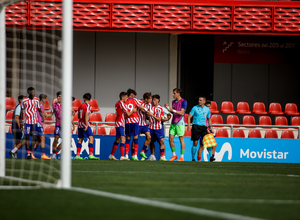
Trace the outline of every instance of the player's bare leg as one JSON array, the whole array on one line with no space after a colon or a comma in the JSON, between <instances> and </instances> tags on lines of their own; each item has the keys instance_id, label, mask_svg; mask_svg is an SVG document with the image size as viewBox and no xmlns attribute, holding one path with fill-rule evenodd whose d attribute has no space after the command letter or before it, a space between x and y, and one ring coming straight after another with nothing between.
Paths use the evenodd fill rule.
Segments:
<instances>
[{"instance_id":1,"label":"player's bare leg","mask_svg":"<svg viewBox=\"0 0 300 220\"><path fill-rule=\"evenodd\" d=\"M151 161L156 161L155 152L155 146L154 141L151 141L150 144L150 148L151 154L148 160Z\"/></svg>"},{"instance_id":2,"label":"player's bare leg","mask_svg":"<svg viewBox=\"0 0 300 220\"><path fill-rule=\"evenodd\" d=\"M169 134L169 141L171 149L173 155L170 159L169 161L173 161L177 159L177 156L175 150L175 145L174 141L175 135Z\"/></svg>"}]
</instances>

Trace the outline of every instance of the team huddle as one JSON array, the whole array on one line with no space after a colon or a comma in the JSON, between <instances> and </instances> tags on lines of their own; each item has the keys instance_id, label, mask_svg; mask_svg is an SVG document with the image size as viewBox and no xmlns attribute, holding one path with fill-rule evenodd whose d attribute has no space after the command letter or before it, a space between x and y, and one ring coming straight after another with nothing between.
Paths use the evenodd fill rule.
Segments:
<instances>
[{"instance_id":1,"label":"team huddle","mask_svg":"<svg viewBox=\"0 0 300 220\"><path fill-rule=\"evenodd\" d=\"M136 92L129 88L127 92L121 92L119 96L119 101L115 104L116 114L115 126L116 130L116 136L109 159L114 160L118 160L114 155L120 144L121 160L138 160L138 139L140 134L144 134L146 138L141 151L139 154L143 160L147 159L147 153L150 147L151 154L148 160L153 161L157 159L154 154L155 150L155 142L158 142L160 147L160 161L167 161L165 154L165 145L164 141L165 137L163 123L172 118L169 134L169 142L173 156L168 161L184 161L185 145L184 141L185 127L184 115L185 115L188 102L181 97L182 90L176 87L173 91L174 99L170 107L167 102L163 108L159 103L161 98L158 94L154 95L149 92L144 93L142 100L136 99ZM43 126L45 118L50 117L54 114L56 119L55 124L54 139L51 159L57 159L57 154L61 149L61 144L57 145L60 137L62 112L61 111L62 107L61 102L62 96L61 92L57 92L57 98L52 107L50 112L45 112L44 107L47 100L47 95L41 94L38 100L35 96L35 89L31 87L27 89L28 97L20 96L18 98L19 103L15 108L13 115L12 126L12 131L15 143L13 149L8 153L15 159L17 152L22 146L26 145L27 159L36 159L34 153L40 144L42 154L41 159L50 159L45 153L45 140ZM215 161L214 157L216 144L205 144L206 138L212 138L214 141L211 121L210 102L204 97L199 97L198 105L193 107L187 119L187 130L192 132L192 136L193 146L191 150L193 162L197 151L198 140L200 140L200 147L197 159L200 162L203 149L206 147L210 155L210 161ZM83 102L78 109L78 138L76 160L84 160L80 155L83 139L88 137L89 159L94 160L100 159L93 155L93 144L94 140L92 130L89 124L89 116L91 112L91 107L89 104L91 97L90 93L83 94ZM174 139L176 135L179 137L181 148L181 154L179 160L175 152L175 144ZM73 131L76 129L73 120L75 115L75 111L70 108L70 114ZM129 154L130 144L132 137L131 154L131 158L129 159ZM21 118L24 113L24 127ZM31 145L29 145L30 136L32 137ZM191 119L193 116L193 124L191 128Z\"/></svg>"}]
</instances>

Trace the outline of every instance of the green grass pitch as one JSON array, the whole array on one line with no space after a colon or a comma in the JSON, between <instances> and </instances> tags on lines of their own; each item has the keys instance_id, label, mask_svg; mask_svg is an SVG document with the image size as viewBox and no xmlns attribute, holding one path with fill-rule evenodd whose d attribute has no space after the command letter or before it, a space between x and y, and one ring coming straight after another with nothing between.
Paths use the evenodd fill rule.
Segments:
<instances>
[{"instance_id":1,"label":"green grass pitch","mask_svg":"<svg viewBox=\"0 0 300 220\"><path fill-rule=\"evenodd\" d=\"M300 164L250 163L189 162L111 161L78 161L72 160L72 186L97 190L161 201L193 207L266 219L300 219ZM89 219L95 218L104 219L190 219L194 218L203 219L219 219L221 218L203 216L190 213L149 206L125 201L77 192L71 190L43 189L9 190L0 190L0 219ZM7 163L12 163L8 158Z\"/></svg>"}]
</instances>

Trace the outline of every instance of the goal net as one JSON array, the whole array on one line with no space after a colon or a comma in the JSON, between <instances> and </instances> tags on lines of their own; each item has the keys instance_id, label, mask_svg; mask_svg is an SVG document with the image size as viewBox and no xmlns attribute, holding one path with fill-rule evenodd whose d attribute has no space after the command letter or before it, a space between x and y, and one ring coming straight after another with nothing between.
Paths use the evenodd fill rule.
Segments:
<instances>
[{"instance_id":1,"label":"goal net","mask_svg":"<svg viewBox=\"0 0 300 220\"><path fill-rule=\"evenodd\" d=\"M0 52L5 59L0 65L7 68L0 68L0 75L5 77L5 84L0 87L0 94L4 94L6 103L0 104L6 108L1 110L1 117L5 116L0 125L1 131L5 131L5 135L0 137L0 142L5 145L0 149L0 182L0 186L32 186L41 185L53 187L62 186L61 181L64 177L69 176L67 185L70 186L70 159L69 152L64 153L64 160L60 160L60 151L55 159L51 159L53 152L53 143L58 147L62 139L62 149L70 144L70 126L62 126L66 124L70 125L71 121L65 117L66 113L70 116L72 85L71 69L70 65L64 65L65 58L63 44L65 38L63 20L63 2L39 1L32 1L0 0L1 22ZM35 96L32 100L37 100L44 111L44 119L41 124L37 119L37 128L35 133L29 132L25 120L34 120L34 113L26 113L26 108L32 107L20 104L24 108L16 107L22 101L20 96L29 97L28 91L30 87L34 88ZM66 100L62 99L61 106L70 106L62 109L61 139L56 143L54 135L56 117L51 111L52 105L58 101L57 94L60 90ZM54 11L60 11L61 17L58 17ZM69 42L64 44L67 46L73 41L69 37ZM71 58L72 51L66 49ZM72 1L68 1L71 7L72 14ZM67 170L61 168L67 165ZM21 128L17 127L18 120ZM29 145L25 142L29 138ZM72 28L67 31L72 32ZM41 114L37 110L37 115ZM34 130L31 125L30 130Z\"/></svg>"}]
</instances>

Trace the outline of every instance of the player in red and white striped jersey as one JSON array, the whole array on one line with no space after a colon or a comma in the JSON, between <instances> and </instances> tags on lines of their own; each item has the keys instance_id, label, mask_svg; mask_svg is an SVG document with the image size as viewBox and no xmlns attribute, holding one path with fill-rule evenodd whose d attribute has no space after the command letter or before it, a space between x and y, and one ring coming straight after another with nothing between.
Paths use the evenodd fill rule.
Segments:
<instances>
[{"instance_id":1,"label":"player in red and white striped jersey","mask_svg":"<svg viewBox=\"0 0 300 220\"><path fill-rule=\"evenodd\" d=\"M24 99L23 100L21 106L22 111L21 115L23 115L24 110L25 112L25 117L24 124L25 124L24 128L25 132L24 132L26 140L27 159L31 159L31 152L29 146L29 141L30 135L34 137L36 133L37 119L37 112L38 110L42 118L43 121L44 119L44 115L41 110L40 104L38 98L35 98L35 90L32 86L27 89L28 97Z\"/></svg>"},{"instance_id":2,"label":"player in red and white striped jersey","mask_svg":"<svg viewBox=\"0 0 300 220\"><path fill-rule=\"evenodd\" d=\"M151 143L151 137L150 130L148 126L148 122L146 112L150 109L152 108L152 103L151 105L152 99L151 92L145 92L143 96L143 102L140 100L134 99L138 101L138 109L137 113L139 117L139 134L144 134L146 135L146 139L143 146L142 150L140 153L141 158L142 156L142 160L148 159L147 158L147 156L146 156L148 149L149 144ZM136 154L138 153L136 152L135 152Z\"/></svg>"},{"instance_id":3,"label":"player in red and white striped jersey","mask_svg":"<svg viewBox=\"0 0 300 220\"><path fill-rule=\"evenodd\" d=\"M160 156L161 156L160 160L162 161L166 161L165 154L165 149L164 138L165 138L163 126L161 121L164 117L164 112L162 106L159 105L160 97L159 95L153 95L152 98L153 108L146 112L150 116L149 121L149 125L151 136L151 144L155 142L156 141L158 141L160 145Z\"/></svg>"},{"instance_id":4,"label":"player in red and white striped jersey","mask_svg":"<svg viewBox=\"0 0 300 220\"><path fill-rule=\"evenodd\" d=\"M79 138L77 146L77 154L75 158L76 159L83 160L83 159L80 155L81 149L82 147L82 143L85 137L89 139L88 148L89 146L89 159L94 160L96 160L100 159L94 156L93 155L93 144L94 140L92 131L89 125L89 116L91 112L91 107L89 104L91 98L91 94L86 92L83 96L83 98L84 102L79 106L78 111L78 120L79 118L78 127L78 138Z\"/></svg>"},{"instance_id":5,"label":"player in red and white striped jersey","mask_svg":"<svg viewBox=\"0 0 300 220\"><path fill-rule=\"evenodd\" d=\"M125 113L128 118L135 110L136 113L136 109L132 109L134 110L130 112L128 109L126 104L124 103L127 101L128 97L126 92L121 92L119 96L120 100L116 103L115 107L116 111L116 118L115 122L116 132L116 137L110 156L109 154L109 159L113 160L117 160L114 155L115 152L121 140L120 149L121 153L121 157L120 160L130 160L125 157L125 132L124 133L125 121L124 115Z\"/></svg>"},{"instance_id":6,"label":"player in red and white striped jersey","mask_svg":"<svg viewBox=\"0 0 300 220\"><path fill-rule=\"evenodd\" d=\"M134 147L132 150L132 155L131 160L138 160L137 155L134 153L138 151L138 145L139 125L139 119L136 112L134 112L128 117L126 117L125 131L126 133L126 141L125 145L126 157L128 158L129 147L130 143L131 136L133 136ZM129 89L127 91L128 98L126 102L127 108L128 106L129 111L133 111L133 109L137 109L137 105L135 100L134 99L134 98L136 94L135 90Z\"/></svg>"}]
</instances>

